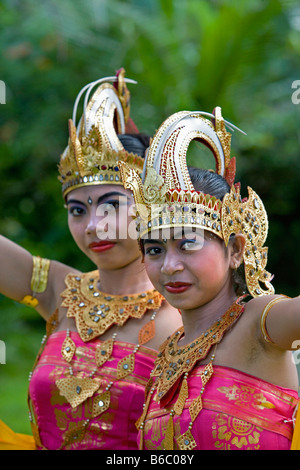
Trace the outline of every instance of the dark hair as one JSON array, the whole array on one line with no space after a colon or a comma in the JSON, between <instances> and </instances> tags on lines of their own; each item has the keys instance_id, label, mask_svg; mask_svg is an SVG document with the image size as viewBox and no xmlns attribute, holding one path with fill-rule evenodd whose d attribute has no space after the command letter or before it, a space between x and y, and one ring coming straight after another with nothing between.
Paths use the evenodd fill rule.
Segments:
<instances>
[{"instance_id":1,"label":"dark hair","mask_svg":"<svg viewBox=\"0 0 300 470\"><path fill-rule=\"evenodd\" d=\"M226 180L220 175L208 170L192 167L188 167L189 172L191 180L196 191L200 191L206 194L209 194L223 201L223 199L226 193L230 192L230 187ZM234 288L237 295L242 295L248 292L245 280L244 267L242 263L241 265L237 270L233 271L233 278ZM231 239L232 241L235 235L231 235Z\"/></svg>"},{"instance_id":2,"label":"dark hair","mask_svg":"<svg viewBox=\"0 0 300 470\"><path fill-rule=\"evenodd\" d=\"M119 134L118 137L127 152L133 153L142 157L144 157L146 149L149 147L150 139L148 135L141 133L137 134Z\"/></svg>"},{"instance_id":3,"label":"dark hair","mask_svg":"<svg viewBox=\"0 0 300 470\"><path fill-rule=\"evenodd\" d=\"M189 166L188 169L190 176L191 180L196 191L200 191L206 194L208 194L222 200L226 193L230 192L230 187L226 180L220 175L208 170L202 169L197 168Z\"/></svg>"}]
</instances>

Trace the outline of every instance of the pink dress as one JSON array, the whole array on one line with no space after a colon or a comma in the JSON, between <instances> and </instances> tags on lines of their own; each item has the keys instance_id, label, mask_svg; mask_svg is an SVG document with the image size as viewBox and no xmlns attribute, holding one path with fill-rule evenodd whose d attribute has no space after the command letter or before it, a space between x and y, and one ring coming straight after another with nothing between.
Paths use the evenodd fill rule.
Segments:
<instances>
[{"instance_id":1,"label":"pink dress","mask_svg":"<svg viewBox=\"0 0 300 470\"><path fill-rule=\"evenodd\" d=\"M155 334L154 317L163 300L162 296L154 289L143 293L124 296L113 296L100 292L97 287L99 276L98 271L80 274L70 274L65 278L66 288L61 295L63 299L62 305L68 308L67 317L74 319L77 328L77 332L57 331L58 311L47 321L47 334L36 362L30 381L28 402L33 435L38 449L68 449L137 450L137 430L135 424L142 412L145 389L158 352L144 346ZM106 341L101 341L101 335L115 324L122 326L130 318L142 318L145 312L153 310L150 321L140 328L138 335L138 345L130 343L117 341L116 333Z\"/></svg>"},{"instance_id":2,"label":"pink dress","mask_svg":"<svg viewBox=\"0 0 300 470\"><path fill-rule=\"evenodd\" d=\"M234 369L214 365L212 376L206 385L202 399L203 407L195 421L192 428L192 435L196 442L195 450L286 450L290 449L293 430L293 417L298 401L298 395L295 391L274 385L252 376ZM139 432L140 449L152 450L164 448L163 442L166 432L170 411L176 401L180 387L178 383L173 386L173 390L168 394L169 398L161 405L152 399L146 418L143 432ZM200 376L204 366L199 366L194 368L187 379L188 383L189 396L186 402L181 416L174 416L174 449L178 449L176 439L187 431L190 420L189 407L193 399L197 397L201 388L201 380Z\"/></svg>"},{"instance_id":3,"label":"pink dress","mask_svg":"<svg viewBox=\"0 0 300 470\"><path fill-rule=\"evenodd\" d=\"M123 379L116 380L118 362L132 353L135 345L115 341L111 358L93 375L93 381L101 386L82 403L73 408L65 397L61 395L56 383L59 378L69 377L68 368L61 354L62 345L66 337L66 331L60 331L50 335L34 369L30 383L29 394L32 413L36 426L34 433L38 449L57 450L55 449L72 450L96 449L107 450L116 449L120 450L137 449L137 430L135 424L141 413L144 400L144 390L156 357L156 351L141 346L135 356L135 362L134 371ZM77 333L71 332L70 336L76 345L76 353L72 362L73 376L78 377L87 377L97 367L95 361L95 350L101 341L95 339L87 343L83 342ZM111 401L108 409L101 412L99 402L103 403L103 393L109 382L114 382L111 388Z\"/></svg>"}]
</instances>

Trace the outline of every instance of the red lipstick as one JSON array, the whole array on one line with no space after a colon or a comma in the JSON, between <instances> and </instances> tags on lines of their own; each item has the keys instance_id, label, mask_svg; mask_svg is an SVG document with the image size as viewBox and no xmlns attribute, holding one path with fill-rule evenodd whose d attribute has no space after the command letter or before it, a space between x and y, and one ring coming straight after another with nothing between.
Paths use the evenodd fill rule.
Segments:
<instances>
[{"instance_id":1,"label":"red lipstick","mask_svg":"<svg viewBox=\"0 0 300 470\"><path fill-rule=\"evenodd\" d=\"M191 285L192 284L181 282L170 282L166 284L165 283L165 288L167 291L168 292L173 294L177 294L185 292Z\"/></svg>"},{"instance_id":2,"label":"red lipstick","mask_svg":"<svg viewBox=\"0 0 300 470\"><path fill-rule=\"evenodd\" d=\"M116 243L108 240L102 240L104 241L92 242L93 243L89 244L89 248L94 252L99 253L109 250L114 247Z\"/></svg>"}]
</instances>

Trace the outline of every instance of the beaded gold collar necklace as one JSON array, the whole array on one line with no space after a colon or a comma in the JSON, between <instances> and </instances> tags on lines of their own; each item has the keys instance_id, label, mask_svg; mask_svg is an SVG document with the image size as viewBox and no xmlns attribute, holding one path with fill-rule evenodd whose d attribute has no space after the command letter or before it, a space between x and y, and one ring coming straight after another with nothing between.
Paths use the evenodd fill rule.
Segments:
<instances>
[{"instance_id":1,"label":"beaded gold collar necklace","mask_svg":"<svg viewBox=\"0 0 300 470\"><path fill-rule=\"evenodd\" d=\"M192 430L193 424L203 407L202 398L206 385L213 375L213 362L215 358L215 352L217 345L222 339L224 335L238 319L244 310L244 305L240 302L245 297L241 297L230 306L223 316L214 323L211 327L195 340L189 344L180 348L178 343L184 332L183 327L165 341L161 347L148 385L146 389L146 402L144 406L144 411L137 424L141 431L142 437L144 425L151 399L153 396L155 401L161 401L176 383L182 378L178 397L171 411L163 443L165 450L174 450L174 431L173 416L181 416L188 396L188 385L187 380L189 373L197 363L205 359L214 346L210 361L204 366L201 376L202 387L199 391L199 395L192 402L189 408L190 418L190 422L187 430L176 439L179 450L191 450L196 447L196 443L192 435ZM154 377L156 379L153 386L150 385Z\"/></svg>"},{"instance_id":2,"label":"beaded gold collar necklace","mask_svg":"<svg viewBox=\"0 0 300 470\"><path fill-rule=\"evenodd\" d=\"M130 318L142 318L147 310L155 310L159 308L163 300L162 295L154 289L139 294L121 295L112 295L99 291L97 287L99 279L98 271L78 275L70 274L66 277L66 281L67 288L61 295L64 299L61 306L68 308L67 317L74 317L77 329L81 339L85 342L89 341L101 335L113 325L121 326Z\"/></svg>"},{"instance_id":3,"label":"beaded gold collar necklace","mask_svg":"<svg viewBox=\"0 0 300 470\"><path fill-rule=\"evenodd\" d=\"M159 377L157 388L157 401L161 399L182 375L191 371L197 361L201 361L206 358L208 353L214 344L219 343L228 329L238 318L243 310L244 306L239 304L237 300L224 314L224 315L215 322L211 327L195 340L189 344L182 347L178 344L183 335L184 331L183 326L166 341L162 347L155 364L155 368L152 374L153 377Z\"/></svg>"}]
</instances>

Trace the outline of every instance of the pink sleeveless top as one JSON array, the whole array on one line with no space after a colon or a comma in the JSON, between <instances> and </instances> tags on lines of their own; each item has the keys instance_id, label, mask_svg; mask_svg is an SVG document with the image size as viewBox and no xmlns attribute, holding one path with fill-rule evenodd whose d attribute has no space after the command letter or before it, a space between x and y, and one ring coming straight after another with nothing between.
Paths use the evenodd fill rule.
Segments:
<instances>
[{"instance_id":1,"label":"pink sleeveless top","mask_svg":"<svg viewBox=\"0 0 300 470\"><path fill-rule=\"evenodd\" d=\"M73 408L65 397L61 395L56 383L58 379L68 377L68 366L61 355L62 345L66 337L66 331L60 331L50 335L33 372L29 389L29 394L32 412L38 431L37 448L53 450L60 449L68 450L101 449L111 450L115 449L122 450L137 449L137 431L135 423L141 414L144 401L144 390L154 363L157 352L145 347L140 347L139 351L135 353L135 363L133 372L123 379L116 380L118 362L132 353L136 345L115 341L112 356L98 369L95 360L95 348L100 343L99 338L84 344L77 333L71 332L70 336L76 345L76 352L72 361L73 377L87 377L97 368L97 372L91 376L101 386L82 403ZM110 389L111 399L107 410L99 413L99 405L103 404L103 393L110 382L114 382Z\"/></svg>"},{"instance_id":2,"label":"pink sleeveless top","mask_svg":"<svg viewBox=\"0 0 300 470\"><path fill-rule=\"evenodd\" d=\"M298 400L298 395L295 391L274 385L252 376L234 369L214 365L214 374L206 385L202 398L203 406L192 427L192 435L196 443L195 450L286 450L290 449L293 430L293 419ZM162 406L152 399L146 418L143 432L139 434L140 447L147 450L162 449L171 410L177 399L180 386L175 384L169 399ZM189 394L181 416L174 416L174 449L179 449L175 439L187 432L190 421L189 407L194 399L198 396L201 389L201 376L204 366L197 366L187 378Z\"/></svg>"}]
</instances>

